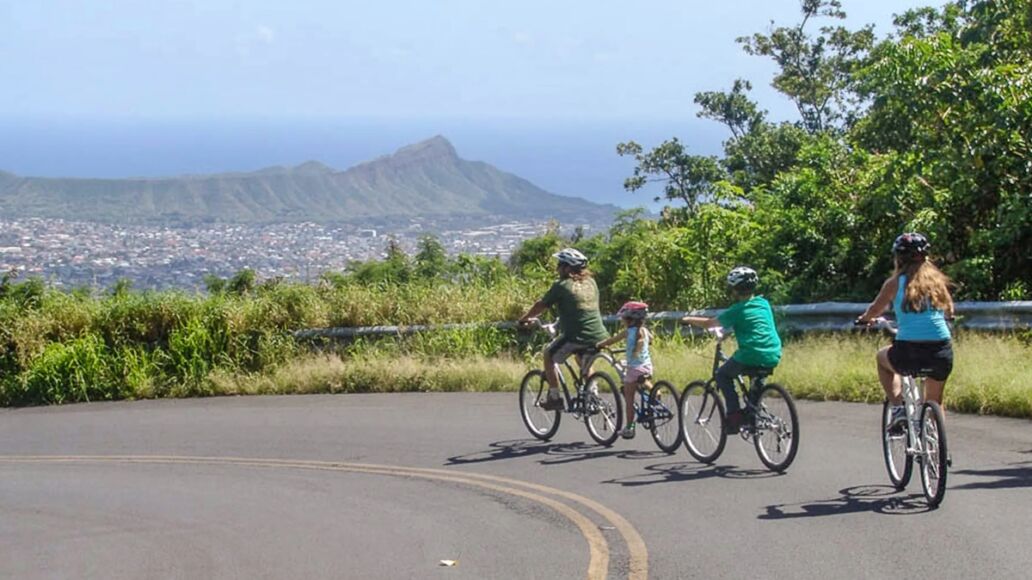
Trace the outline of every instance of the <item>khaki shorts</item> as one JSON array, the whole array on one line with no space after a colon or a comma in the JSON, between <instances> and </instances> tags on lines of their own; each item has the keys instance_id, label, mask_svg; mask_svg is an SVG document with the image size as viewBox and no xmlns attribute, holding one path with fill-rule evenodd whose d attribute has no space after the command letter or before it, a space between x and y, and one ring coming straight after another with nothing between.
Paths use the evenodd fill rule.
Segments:
<instances>
[{"instance_id":1,"label":"khaki shorts","mask_svg":"<svg viewBox=\"0 0 1032 580\"><path fill-rule=\"evenodd\" d=\"M565 337L560 336L551 342L546 348L546 352L548 352L555 363L561 363L567 359L570 355L580 354L593 349L594 345L566 341Z\"/></svg>"}]
</instances>

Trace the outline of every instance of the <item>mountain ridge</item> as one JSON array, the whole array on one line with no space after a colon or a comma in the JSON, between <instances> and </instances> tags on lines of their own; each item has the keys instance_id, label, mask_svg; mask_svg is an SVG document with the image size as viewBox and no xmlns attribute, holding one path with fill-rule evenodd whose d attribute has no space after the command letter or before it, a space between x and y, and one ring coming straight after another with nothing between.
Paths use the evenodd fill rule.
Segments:
<instances>
[{"instance_id":1,"label":"mountain ridge","mask_svg":"<svg viewBox=\"0 0 1032 580\"><path fill-rule=\"evenodd\" d=\"M464 160L445 137L438 135L340 171L313 159L294 166L271 166L248 172L120 179L98 179L23 177L0 171L0 214L11 217L42 217L108 222L116 221L141 222L198 221L242 222L310 221L319 222L348 221L374 218L483 216L494 215L518 218L554 218L564 221L597 221L610 219L619 209L577 198L553 194L516 175L498 169L485 162Z\"/></svg>"}]
</instances>

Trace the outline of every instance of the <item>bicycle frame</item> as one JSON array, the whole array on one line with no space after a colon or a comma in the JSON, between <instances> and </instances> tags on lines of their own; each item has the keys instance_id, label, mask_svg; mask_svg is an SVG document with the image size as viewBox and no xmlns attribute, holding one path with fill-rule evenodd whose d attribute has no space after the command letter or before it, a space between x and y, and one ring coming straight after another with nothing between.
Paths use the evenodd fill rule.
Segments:
<instances>
[{"instance_id":1,"label":"bicycle frame","mask_svg":"<svg viewBox=\"0 0 1032 580\"><path fill-rule=\"evenodd\" d=\"M924 443L917 433L920 433L921 409L924 402L924 377L914 377L906 375L901 375L901 386L903 399L909 427L907 431L907 454L921 458L925 457Z\"/></svg>"},{"instance_id":2,"label":"bicycle frame","mask_svg":"<svg viewBox=\"0 0 1032 580\"><path fill-rule=\"evenodd\" d=\"M579 413L580 409L575 404L582 400L586 384L585 380L587 375L585 366L591 353L584 354L573 354L578 363L576 367L570 363L569 357L561 363L553 362L553 368L568 412ZM553 339L557 334L556 323L547 324L535 319L536 326L544 331ZM563 373L564 368L568 371L573 380L573 385L576 396L571 396L570 387Z\"/></svg>"}]
</instances>

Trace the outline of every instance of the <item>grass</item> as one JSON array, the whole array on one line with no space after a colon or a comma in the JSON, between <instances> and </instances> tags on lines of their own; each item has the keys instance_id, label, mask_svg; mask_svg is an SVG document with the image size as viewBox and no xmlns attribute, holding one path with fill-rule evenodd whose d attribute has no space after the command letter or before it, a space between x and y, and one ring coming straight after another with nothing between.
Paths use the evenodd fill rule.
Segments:
<instances>
[{"instance_id":1,"label":"grass","mask_svg":"<svg viewBox=\"0 0 1032 580\"><path fill-rule=\"evenodd\" d=\"M360 284L341 279L312 286L271 281L240 294L187 295L179 292L94 294L47 289L39 280L10 285L0 280L0 405L56 404L106 400L246 394L423 391L494 391L515 389L523 373L537 363L545 338L541 333L525 335L486 326L424 333L400 338L362 339L345 345L298 343L291 332L299 328L374 324L385 320L405 324L512 320L540 294L542 284L512 276L494 285L430 283ZM1012 335L959 334L955 342L956 366L946 390L946 406L954 411L1032 418L1032 341L1032 332ZM798 398L874 402L882 400L872 357L885 340L872 336L822 335L789 340L774 379L788 387ZM712 340L674 337L658 339L653 350L658 377L680 385L710 376L713 348Z\"/></svg>"},{"instance_id":2,"label":"grass","mask_svg":"<svg viewBox=\"0 0 1032 580\"><path fill-rule=\"evenodd\" d=\"M501 354L493 356L420 355L405 351L405 345L382 343L380 351L366 343L360 353L307 355L279 367L272 373L260 374L216 372L210 375L211 394L231 395L256 394L388 392L515 391L522 376L538 359ZM1032 346L1013 337L964 334L955 342L956 368L946 387L946 405L950 411L1032 418L1032 386L1023 379L1032 375ZM819 336L792 340L786 343L784 358L772 379L788 387L798 399L878 403L884 398L875 373L874 354L884 341L868 337ZM669 339L656 343L653 354L658 377L679 385L709 376L713 350L712 342Z\"/></svg>"}]
</instances>

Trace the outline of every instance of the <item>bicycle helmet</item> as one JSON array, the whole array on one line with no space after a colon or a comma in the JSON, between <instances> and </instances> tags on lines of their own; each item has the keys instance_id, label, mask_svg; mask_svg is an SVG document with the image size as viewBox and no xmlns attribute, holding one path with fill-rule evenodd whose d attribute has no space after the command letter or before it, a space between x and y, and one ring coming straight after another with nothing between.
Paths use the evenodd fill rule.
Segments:
<instances>
[{"instance_id":1,"label":"bicycle helmet","mask_svg":"<svg viewBox=\"0 0 1032 580\"><path fill-rule=\"evenodd\" d=\"M897 237L893 243L892 249L893 255L903 258L910 259L927 256L930 249L930 243L924 235L914 232L906 232Z\"/></svg>"},{"instance_id":2,"label":"bicycle helmet","mask_svg":"<svg viewBox=\"0 0 1032 580\"><path fill-rule=\"evenodd\" d=\"M617 316L622 319L629 319L635 321L644 320L648 313L648 306L645 302L629 301L622 306L617 313Z\"/></svg>"},{"instance_id":3,"label":"bicycle helmet","mask_svg":"<svg viewBox=\"0 0 1032 580\"><path fill-rule=\"evenodd\" d=\"M587 266L588 258L579 251L573 248L565 248L553 255L553 257L557 258L560 264L568 266L575 270L579 270Z\"/></svg>"},{"instance_id":4,"label":"bicycle helmet","mask_svg":"<svg viewBox=\"0 0 1032 580\"><path fill-rule=\"evenodd\" d=\"M747 290L751 290L755 288L758 283L758 274L751 268L743 266L739 266L731 270L727 276L726 280L729 287L736 289Z\"/></svg>"}]
</instances>

